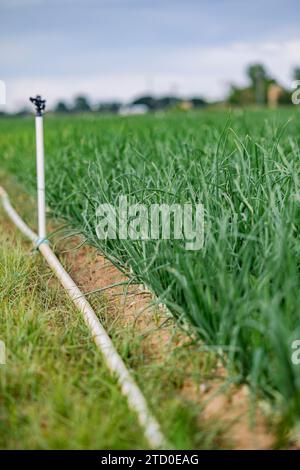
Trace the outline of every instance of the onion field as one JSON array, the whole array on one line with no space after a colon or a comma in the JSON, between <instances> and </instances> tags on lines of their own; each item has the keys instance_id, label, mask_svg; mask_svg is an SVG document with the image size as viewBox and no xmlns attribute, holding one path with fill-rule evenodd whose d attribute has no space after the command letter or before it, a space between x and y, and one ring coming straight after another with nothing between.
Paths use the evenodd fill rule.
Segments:
<instances>
[{"instance_id":1,"label":"onion field","mask_svg":"<svg viewBox=\"0 0 300 470\"><path fill-rule=\"evenodd\" d=\"M270 111L217 111L149 115L123 118L82 116L64 117L45 116L45 140L47 203L52 218L64 221L70 232L82 234L87 243L103 253L136 284L145 284L199 345L199 350L212 350L218 354L232 382L248 384L256 398L270 401L288 426L294 426L300 417L300 365L292 361L293 343L300 338L300 239L300 113L292 110ZM167 204L202 203L204 208L204 244L202 249L187 251L179 239L132 240L119 238L102 240L96 235L98 205L108 203L118 207L119 196L126 196L131 204ZM18 180L27 192L36 195L34 119L0 119L0 167Z\"/></svg>"}]
</instances>

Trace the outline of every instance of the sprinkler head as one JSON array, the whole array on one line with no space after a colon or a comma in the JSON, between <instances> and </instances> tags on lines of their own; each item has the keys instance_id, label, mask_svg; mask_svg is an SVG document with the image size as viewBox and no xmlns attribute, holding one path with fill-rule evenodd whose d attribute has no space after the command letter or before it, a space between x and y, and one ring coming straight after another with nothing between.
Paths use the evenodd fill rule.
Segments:
<instances>
[{"instance_id":1,"label":"sprinkler head","mask_svg":"<svg viewBox=\"0 0 300 470\"><path fill-rule=\"evenodd\" d=\"M44 110L45 112L46 104L46 100L43 100L41 96L39 95L38 95L34 98L30 97L30 100L34 105L36 109L36 116L42 116L43 112Z\"/></svg>"}]
</instances>

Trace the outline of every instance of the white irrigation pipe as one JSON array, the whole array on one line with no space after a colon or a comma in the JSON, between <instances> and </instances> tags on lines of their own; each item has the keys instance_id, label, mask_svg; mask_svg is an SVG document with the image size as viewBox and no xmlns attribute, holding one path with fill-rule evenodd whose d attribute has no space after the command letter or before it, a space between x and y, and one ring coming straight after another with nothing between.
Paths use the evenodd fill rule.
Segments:
<instances>
[{"instance_id":1,"label":"white irrigation pipe","mask_svg":"<svg viewBox=\"0 0 300 470\"><path fill-rule=\"evenodd\" d=\"M56 256L51 249L46 239L45 216L44 158L43 139L41 135L43 131L43 119L41 113L36 118L37 144L38 196L40 203L38 204L39 216L39 235L33 232L25 223L12 206L8 196L4 189L0 187L0 198L6 212L10 218L25 236L31 240L36 248L40 251L76 306L81 312L86 323L90 330L94 340L104 356L107 365L110 370L117 378L123 394L127 399L129 407L136 412L139 422L144 431L144 434L151 448L160 449L168 447L167 442L161 431L158 423L150 411L146 401L142 393L113 344L109 336L100 322L91 306L83 294L69 275L65 270ZM33 102L41 98L37 97Z\"/></svg>"}]
</instances>

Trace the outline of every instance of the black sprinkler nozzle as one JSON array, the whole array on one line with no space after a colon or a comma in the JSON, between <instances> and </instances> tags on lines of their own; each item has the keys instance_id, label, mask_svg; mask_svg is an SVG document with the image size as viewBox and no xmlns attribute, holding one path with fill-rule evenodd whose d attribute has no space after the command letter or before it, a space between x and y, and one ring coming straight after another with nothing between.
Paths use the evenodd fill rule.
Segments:
<instances>
[{"instance_id":1,"label":"black sprinkler nozzle","mask_svg":"<svg viewBox=\"0 0 300 470\"><path fill-rule=\"evenodd\" d=\"M39 95L38 94L35 98L31 97L30 96L30 100L34 105L36 109L36 116L42 116L43 112L45 111L46 105L46 100L43 100L41 96Z\"/></svg>"}]
</instances>

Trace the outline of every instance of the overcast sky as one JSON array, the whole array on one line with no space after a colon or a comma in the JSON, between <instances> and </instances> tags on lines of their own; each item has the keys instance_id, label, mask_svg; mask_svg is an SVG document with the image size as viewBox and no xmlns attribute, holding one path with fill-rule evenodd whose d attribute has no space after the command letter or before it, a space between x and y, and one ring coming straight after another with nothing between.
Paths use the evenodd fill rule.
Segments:
<instances>
[{"instance_id":1,"label":"overcast sky","mask_svg":"<svg viewBox=\"0 0 300 470\"><path fill-rule=\"evenodd\" d=\"M8 110L25 104L28 96L39 92L45 95L51 103L60 98L68 100L78 93L85 93L94 101L115 99L128 100L141 93L177 93L184 96L203 95L212 99L222 97L232 81L242 85L245 81L244 71L247 64L256 61L263 61L273 75L286 84L291 83L291 71L293 66L300 65L300 0L271 1L267 0L211 0L207 1L195 0L0 0L0 80L6 81Z\"/></svg>"}]
</instances>

